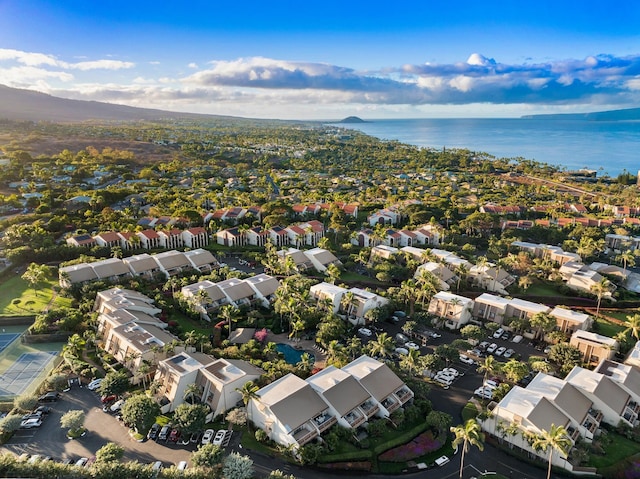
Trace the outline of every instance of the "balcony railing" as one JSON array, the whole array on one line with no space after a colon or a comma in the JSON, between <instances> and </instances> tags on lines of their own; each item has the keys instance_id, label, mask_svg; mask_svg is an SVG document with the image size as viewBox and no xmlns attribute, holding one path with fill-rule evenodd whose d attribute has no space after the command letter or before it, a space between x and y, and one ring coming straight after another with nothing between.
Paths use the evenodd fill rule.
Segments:
<instances>
[{"instance_id":1,"label":"balcony railing","mask_svg":"<svg viewBox=\"0 0 640 479\"><path fill-rule=\"evenodd\" d=\"M372 401L366 401L366 402L362 404L359 406L360 408L367 417L368 418L370 418L376 414L379 410L379 406L375 403Z\"/></svg>"},{"instance_id":2,"label":"balcony railing","mask_svg":"<svg viewBox=\"0 0 640 479\"><path fill-rule=\"evenodd\" d=\"M382 402L382 406L390 413L396 410L400 407L400 403L389 397L386 397Z\"/></svg>"},{"instance_id":3,"label":"balcony railing","mask_svg":"<svg viewBox=\"0 0 640 479\"><path fill-rule=\"evenodd\" d=\"M404 403L409 400L413 397L413 394L411 390L405 387L402 387L402 388L396 391L395 394L397 396L401 403Z\"/></svg>"},{"instance_id":4,"label":"balcony railing","mask_svg":"<svg viewBox=\"0 0 640 479\"><path fill-rule=\"evenodd\" d=\"M313 419L313 423L321 434L323 432L326 430L338 421L334 416L327 414L329 413L325 413L318 416Z\"/></svg>"},{"instance_id":5,"label":"balcony railing","mask_svg":"<svg viewBox=\"0 0 640 479\"><path fill-rule=\"evenodd\" d=\"M292 434L297 443L301 446L307 443L313 439L318 436L318 432L314 429L315 430L310 430L305 427L299 428Z\"/></svg>"},{"instance_id":6,"label":"balcony railing","mask_svg":"<svg viewBox=\"0 0 640 479\"><path fill-rule=\"evenodd\" d=\"M351 428L356 428L365 422L366 418L365 416L361 414L354 410L342 417L344 417L344 418L349 424Z\"/></svg>"}]
</instances>

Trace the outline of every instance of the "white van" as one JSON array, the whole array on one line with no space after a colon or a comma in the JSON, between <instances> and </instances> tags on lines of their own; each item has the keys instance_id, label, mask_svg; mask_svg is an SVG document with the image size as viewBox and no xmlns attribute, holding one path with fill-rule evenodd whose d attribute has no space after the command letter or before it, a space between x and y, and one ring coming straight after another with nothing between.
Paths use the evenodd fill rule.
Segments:
<instances>
[{"instance_id":1,"label":"white van","mask_svg":"<svg viewBox=\"0 0 640 479\"><path fill-rule=\"evenodd\" d=\"M112 405L110 406L109 410L113 413L120 411L125 401L124 399L121 399L117 401Z\"/></svg>"},{"instance_id":2,"label":"white van","mask_svg":"<svg viewBox=\"0 0 640 479\"><path fill-rule=\"evenodd\" d=\"M180 471L184 471L187 467L187 461L180 461L177 466L177 470Z\"/></svg>"}]
</instances>

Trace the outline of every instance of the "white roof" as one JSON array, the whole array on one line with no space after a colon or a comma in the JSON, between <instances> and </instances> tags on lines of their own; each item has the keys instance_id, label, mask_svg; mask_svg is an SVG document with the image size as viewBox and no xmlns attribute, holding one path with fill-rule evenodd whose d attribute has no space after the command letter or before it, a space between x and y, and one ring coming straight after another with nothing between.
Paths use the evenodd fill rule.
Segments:
<instances>
[{"instance_id":1,"label":"white roof","mask_svg":"<svg viewBox=\"0 0 640 479\"><path fill-rule=\"evenodd\" d=\"M577 330L572 334L572 339L578 339L582 341L587 341L604 345L612 347L616 347L618 343L615 339L605 336L597 334L592 332L581 330Z\"/></svg>"},{"instance_id":2,"label":"white roof","mask_svg":"<svg viewBox=\"0 0 640 479\"><path fill-rule=\"evenodd\" d=\"M589 321L589 315L564 308L556 306L550 313L553 316L559 319L565 319L572 322L582 324Z\"/></svg>"},{"instance_id":3,"label":"white roof","mask_svg":"<svg viewBox=\"0 0 640 479\"><path fill-rule=\"evenodd\" d=\"M484 293L474 300L477 303L487 304L498 307L498 308L505 309L510 302L508 299L501 297L488 293Z\"/></svg>"},{"instance_id":4,"label":"white roof","mask_svg":"<svg viewBox=\"0 0 640 479\"><path fill-rule=\"evenodd\" d=\"M536 314L542 312L548 312L550 308L548 306L523 300L518 298L510 299L510 304L518 309Z\"/></svg>"},{"instance_id":5,"label":"white roof","mask_svg":"<svg viewBox=\"0 0 640 479\"><path fill-rule=\"evenodd\" d=\"M323 282L318 284L311 286L310 291L313 294L323 293L330 296L335 296L343 294L347 292L347 289L341 287L331 283Z\"/></svg>"},{"instance_id":6,"label":"white roof","mask_svg":"<svg viewBox=\"0 0 640 479\"><path fill-rule=\"evenodd\" d=\"M447 302L458 301L463 305L469 304L470 303L474 303L472 299L444 291L441 291L432 297L436 299Z\"/></svg>"}]
</instances>

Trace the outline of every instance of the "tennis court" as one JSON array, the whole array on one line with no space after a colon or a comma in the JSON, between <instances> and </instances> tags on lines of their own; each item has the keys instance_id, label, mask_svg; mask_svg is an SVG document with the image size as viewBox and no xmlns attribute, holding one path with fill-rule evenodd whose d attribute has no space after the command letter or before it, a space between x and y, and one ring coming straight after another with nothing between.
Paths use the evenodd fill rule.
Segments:
<instances>
[{"instance_id":1,"label":"tennis court","mask_svg":"<svg viewBox=\"0 0 640 479\"><path fill-rule=\"evenodd\" d=\"M4 351L14 340L20 336L20 334L12 333L1 333L0 336L0 352Z\"/></svg>"},{"instance_id":2,"label":"tennis court","mask_svg":"<svg viewBox=\"0 0 640 479\"><path fill-rule=\"evenodd\" d=\"M0 396L17 396L23 393L32 383L35 378L40 375L49 364L58 355L58 351L46 351L44 352L36 352L24 353L17 358L10 368L0 375Z\"/></svg>"}]
</instances>

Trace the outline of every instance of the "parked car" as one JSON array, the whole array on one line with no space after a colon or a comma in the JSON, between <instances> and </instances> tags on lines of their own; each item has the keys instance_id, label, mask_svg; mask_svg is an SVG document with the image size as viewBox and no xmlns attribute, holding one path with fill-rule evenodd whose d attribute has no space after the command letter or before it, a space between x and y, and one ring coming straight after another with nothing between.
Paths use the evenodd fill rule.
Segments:
<instances>
[{"instance_id":1,"label":"parked car","mask_svg":"<svg viewBox=\"0 0 640 479\"><path fill-rule=\"evenodd\" d=\"M394 324L398 323L400 320L400 318L396 315L394 315L387 318L387 322Z\"/></svg>"},{"instance_id":2,"label":"parked car","mask_svg":"<svg viewBox=\"0 0 640 479\"><path fill-rule=\"evenodd\" d=\"M498 347L496 343L492 343L486 348L486 352L490 354L494 353Z\"/></svg>"},{"instance_id":3,"label":"parked car","mask_svg":"<svg viewBox=\"0 0 640 479\"><path fill-rule=\"evenodd\" d=\"M506 331L501 335L501 339L507 341L505 340L509 340L511 336L511 333Z\"/></svg>"},{"instance_id":4,"label":"parked car","mask_svg":"<svg viewBox=\"0 0 640 479\"><path fill-rule=\"evenodd\" d=\"M494 354L497 356L501 356L506 350L507 348L503 346L497 348Z\"/></svg>"},{"instance_id":5,"label":"parked car","mask_svg":"<svg viewBox=\"0 0 640 479\"><path fill-rule=\"evenodd\" d=\"M119 412L124 404L125 400L124 399L120 399L112 404L106 404L103 408L103 412L115 413Z\"/></svg>"},{"instance_id":6,"label":"parked car","mask_svg":"<svg viewBox=\"0 0 640 479\"><path fill-rule=\"evenodd\" d=\"M505 331L501 328L499 328L494 332L493 337L493 338L497 339L501 338Z\"/></svg>"},{"instance_id":7,"label":"parked car","mask_svg":"<svg viewBox=\"0 0 640 479\"><path fill-rule=\"evenodd\" d=\"M408 355L409 352L408 349L407 349L403 347L399 347L395 348L395 353L396 353L400 355Z\"/></svg>"},{"instance_id":8,"label":"parked car","mask_svg":"<svg viewBox=\"0 0 640 479\"><path fill-rule=\"evenodd\" d=\"M50 391L40 396L38 399L39 402L53 402L58 401L58 400L61 396L62 395L58 392L54 391Z\"/></svg>"},{"instance_id":9,"label":"parked car","mask_svg":"<svg viewBox=\"0 0 640 479\"><path fill-rule=\"evenodd\" d=\"M158 435L158 441L166 441L171 430L170 426L166 425L161 428L161 429Z\"/></svg>"},{"instance_id":10,"label":"parked car","mask_svg":"<svg viewBox=\"0 0 640 479\"><path fill-rule=\"evenodd\" d=\"M358 329L358 333L364 336L370 336L372 335L372 331L371 330L367 328L362 327Z\"/></svg>"},{"instance_id":11,"label":"parked car","mask_svg":"<svg viewBox=\"0 0 640 479\"><path fill-rule=\"evenodd\" d=\"M479 387L474 391L474 395L481 397L483 399L492 399L493 397L493 390L489 388L483 387Z\"/></svg>"},{"instance_id":12,"label":"parked car","mask_svg":"<svg viewBox=\"0 0 640 479\"><path fill-rule=\"evenodd\" d=\"M99 378L92 380L87 386L88 389L92 391L93 391L97 390L100 386L103 380L102 378Z\"/></svg>"},{"instance_id":13,"label":"parked car","mask_svg":"<svg viewBox=\"0 0 640 479\"><path fill-rule=\"evenodd\" d=\"M172 429L169 435L168 440L171 442L177 442L181 436L181 434L180 430L176 429Z\"/></svg>"},{"instance_id":14,"label":"parked car","mask_svg":"<svg viewBox=\"0 0 640 479\"><path fill-rule=\"evenodd\" d=\"M471 365L475 364L475 361L468 356L464 354L460 354L459 357L460 362L470 365Z\"/></svg>"},{"instance_id":15,"label":"parked car","mask_svg":"<svg viewBox=\"0 0 640 479\"><path fill-rule=\"evenodd\" d=\"M178 442L178 444L185 446L189 444L190 442L190 435L184 434L186 435L182 436Z\"/></svg>"},{"instance_id":16,"label":"parked car","mask_svg":"<svg viewBox=\"0 0 640 479\"><path fill-rule=\"evenodd\" d=\"M444 373L449 374L455 377L456 377L464 375L454 368L450 367L447 367L440 370Z\"/></svg>"},{"instance_id":17,"label":"parked car","mask_svg":"<svg viewBox=\"0 0 640 479\"><path fill-rule=\"evenodd\" d=\"M418 350L421 348L416 343L412 342L406 342L404 346L407 348L414 350Z\"/></svg>"},{"instance_id":18,"label":"parked car","mask_svg":"<svg viewBox=\"0 0 640 479\"><path fill-rule=\"evenodd\" d=\"M20 428L23 429L39 428L42 424L42 419L40 418L28 418L30 419L23 420L20 424Z\"/></svg>"},{"instance_id":19,"label":"parked car","mask_svg":"<svg viewBox=\"0 0 640 479\"><path fill-rule=\"evenodd\" d=\"M407 315L404 311L398 310L396 311L394 311L393 314L394 315L400 318L403 318L407 316Z\"/></svg>"},{"instance_id":20,"label":"parked car","mask_svg":"<svg viewBox=\"0 0 640 479\"><path fill-rule=\"evenodd\" d=\"M107 404L113 402L117 400L118 396L114 394L109 394L111 395L105 395L101 397L101 401L103 404Z\"/></svg>"},{"instance_id":21,"label":"parked car","mask_svg":"<svg viewBox=\"0 0 640 479\"><path fill-rule=\"evenodd\" d=\"M401 333L397 333L395 336L395 340L398 342L403 344L409 341L409 338L403 334Z\"/></svg>"},{"instance_id":22,"label":"parked car","mask_svg":"<svg viewBox=\"0 0 640 479\"><path fill-rule=\"evenodd\" d=\"M83 467L88 463L89 459L90 458L85 457L81 457L83 458L78 459L75 464L77 466Z\"/></svg>"},{"instance_id":23,"label":"parked car","mask_svg":"<svg viewBox=\"0 0 640 479\"><path fill-rule=\"evenodd\" d=\"M163 468L163 464L162 461L155 461L152 465L151 469L154 474L156 474Z\"/></svg>"},{"instance_id":24,"label":"parked car","mask_svg":"<svg viewBox=\"0 0 640 479\"><path fill-rule=\"evenodd\" d=\"M158 438L158 435L161 429L161 425L157 423L154 423L151 427L147 435L147 439L154 440Z\"/></svg>"},{"instance_id":25,"label":"parked car","mask_svg":"<svg viewBox=\"0 0 640 479\"><path fill-rule=\"evenodd\" d=\"M209 444L212 440L214 436L215 432L213 429L206 429L204 433L201 442L202 446L203 445Z\"/></svg>"},{"instance_id":26,"label":"parked car","mask_svg":"<svg viewBox=\"0 0 640 479\"><path fill-rule=\"evenodd\" d=\"M180 461L177 465L176 467L178 471L184 471L186 468L187 470L187 465L188 465L187 461Z\"/></svg>"},{"instance_id":27,"label":"parked car","mask_svg":"<svg viewBox=\"0 0 640 479\"><path fill-rule=\"evenodd\" d=\"M52 410L52 408L48 406L41 405L34 409L33 414L40 414L45 415L49 414Z\"/></svg>"},{"instance_id":28,"label":"parked car","mask_svg":"<svg viewBox=\"0 0 640 479\"><path fill-rule=\"evenodd\" d=\"M478 345L478 349L485 351L489 346L490 345L488 341L483 341Z\"/></svg>"},{"instance_id":29,"label":"parked car","mask_svg":"<svg viewBox=\"0 0 640 479\"><path fill-rule=\"evenodd\" d=\"M216 445L221 446L226 436L227 432L226 430L218 430L212 442L213 445Z\"/></svg>"},{"instance_id":30,"label":"parked car","mask_svg":"<svg viewBox=\"0 0 640 479\"><path fill-rule=\"evenodd\" d=\"M514 343L519 343L523 340L523 336L521 335L517 335L513 337L511 341Z\"/></svg>"},{"instance_id":31,"label":"parked car","mask_svg":"<svg viewBox=\"0 0 640 479\"><path fill-rule=\"evenodd\" d=\"M197 444L200 443L202 435L202 432L195 432L193 433L192 433L189 439L189 442L193 444Z\"/></svg>"},{"instance_id":32,"label":"parked car","mask_svg":"<svg viewBox=\"0 0 640 479\"><path fill-rule=\"evenodd\" d=\"M511 358L515 353L515 352L513 349L509 348L503 353L503 357L507 359Z\"/></svg>"},{"instance_id":33,"label":"parked car","mask_svg":"<svg viewBox=\"0 0 640 479\"><path fill-rule=\"evenodd\" d=\"M498 387L499 383L496 381L492 379L489 379L485 381L484 380L483 387L491 389L495 389Z\"/></svg>"}]
</instances>

